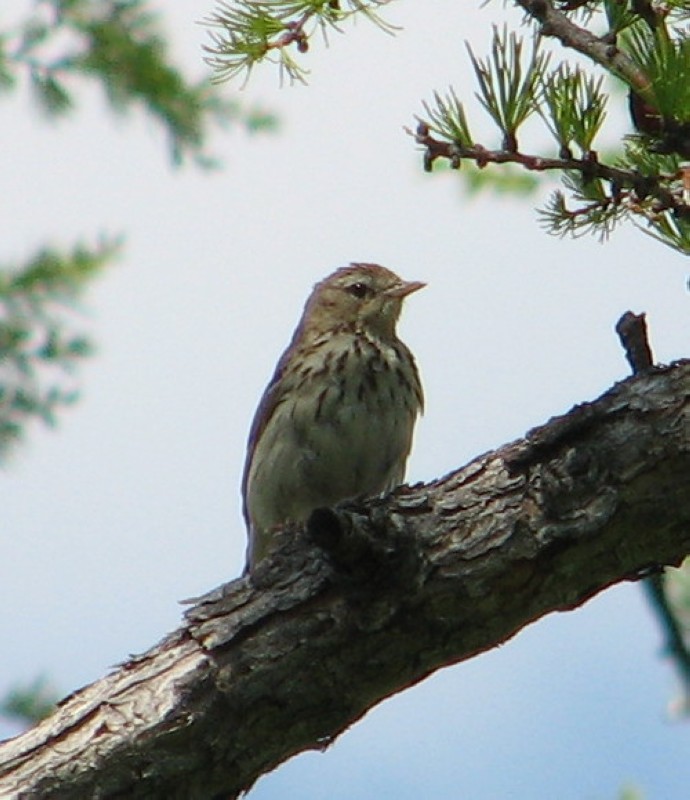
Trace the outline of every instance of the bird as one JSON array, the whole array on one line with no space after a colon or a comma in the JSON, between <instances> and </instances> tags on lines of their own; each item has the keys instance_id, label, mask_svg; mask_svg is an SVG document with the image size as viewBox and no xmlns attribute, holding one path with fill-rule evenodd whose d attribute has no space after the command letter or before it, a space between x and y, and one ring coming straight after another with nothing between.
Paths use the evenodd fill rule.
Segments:
<instances>
[{"instance_id":1,"label":"bird","mask_svg":"<svg viewBox=\"0 0 690 800\"><path fill-rule=\"evenodd\" d=\"M242 485L243 512L248 532L246 572L250 573L278 545L280 532L289 524L303 524L316 508L333 506L344 500L382 495L402 483L416 419L423 412L424 394L415 359L395 331L405 297L427 285L419 281L405 281L388 268L372 263L354 263L336 270L314 286L289 344L279 360L274 373L260 401L250 428Z\"/></svg>"}]
</instances>

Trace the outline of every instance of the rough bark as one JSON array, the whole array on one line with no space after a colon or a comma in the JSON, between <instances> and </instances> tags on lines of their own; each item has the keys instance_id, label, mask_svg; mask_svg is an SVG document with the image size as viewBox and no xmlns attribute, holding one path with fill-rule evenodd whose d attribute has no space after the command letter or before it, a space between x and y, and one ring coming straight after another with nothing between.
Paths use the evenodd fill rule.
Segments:
<instances>
[{"instance_id":1,"label":"rough bark","mask_svg":"<svg viewBox=\"0 0 690 800\"><path fill-rule=\"evenodd\" d=\"M573 608L616 581L640 578L666 564L678 564L690 549L690 361L624 380L594 402L585 404L435 482L400 488L392 496L347 509L315 512L305 534L286 535L284 547L251 578L242 577L201 598L187 613L184 625L151 650L63 701L53 716L25 734L0 746L0 795L4 798L229 798L249 788L259 776L301 750L324 747L380 700L417 682L440 667L464 660L507 640L528 623L552 611Z\"/></svg>"}]
</instances>

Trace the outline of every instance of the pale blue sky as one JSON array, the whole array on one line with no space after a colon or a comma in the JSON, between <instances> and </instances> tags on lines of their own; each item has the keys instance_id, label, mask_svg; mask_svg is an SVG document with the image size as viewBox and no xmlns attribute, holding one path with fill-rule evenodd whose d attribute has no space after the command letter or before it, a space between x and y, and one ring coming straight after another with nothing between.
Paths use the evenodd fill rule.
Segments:
<instances>
[{"instance_id":1,"label":"pale blue sky","mask_svg":"<svg viewBox=\"0 0 690 800\"><path fill-rule=\"evenodd\" d=\"M654 349L661 362L688 355L690 336L685 260L628 226L603 247L593 239L559 241L542 233L530 201L464 196L453 174L426 176L412 142L402 131L433 92L452 83L463 97L474 91L463 40L482 53L488 46L491 22L506 17L501 4L434 2L393 4L387 16L405 29L393 38L364 23L310 52L311 85L279 88L275 71L260 69L241 96L277 111L284 121L280 136L251 138L237 131L217 136L214 145L227 167L219 174L169 170L161 133L139 114L118 120L106 113L97 91L80 93L82 110L74 120L47 126L20 96L4 102L5 157L0 164L3 263L24 256L47 238L63 244L102 232L127 232L126 255L88 295L86 324L99 344L99 354L82 370L83 399L54 432L37 428L2 477L1 635L6 644L0 667L0 689L45 670L65 692L99 677L109 666L153 644L180 621L179 601L238 575L245 551L238 490L247 430L254 407L315 280L351 260L375 260L429 286L407 303L401 334L417 355L427 394L427 414L419 426L408 473L411 481L435 478L582 401L594 398L628 372L612 327L625 309L648 312ZM675 693L674 675L659 653L660 636L635 585L612 589L577 612L550 616L497 650L441 673L374 710L324 754L305 754L261 780L251 799L414 798L606 800L630 781L658 800L684 800L690 780L689 727L669 721L664 708ZM210 3L179 0L164 15L178 58L200 75L204 30L194 23L212 9ZM531 147L542 147L546 138L537 133Z\"/></svg>"}]
</instances>

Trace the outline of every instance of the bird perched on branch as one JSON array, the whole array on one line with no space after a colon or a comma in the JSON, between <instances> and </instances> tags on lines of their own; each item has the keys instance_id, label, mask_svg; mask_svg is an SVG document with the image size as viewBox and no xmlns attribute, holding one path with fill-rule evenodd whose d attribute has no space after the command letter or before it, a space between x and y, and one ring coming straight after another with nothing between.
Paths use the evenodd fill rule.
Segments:
<instances>
[{"instance_id":1,"label":"bird perched on branch","mask_svg":"<svg viewBox=\"0 0 690 800\"><path fill-rule=\"evenodd\" d=\"M272 550L285 523L303 523L315 508L331 506L346 499L377 495L402 483L416 419L423 408L423 392L414 358L395 331L405 297L426 285L416 281L406 282L390 270L375 264L355 263L334 272L316 285L306 303L302 317L259 404L250 431L242 488L244 511L249 537L247 565L250 571Z\"/></svg>"}]
</instances>

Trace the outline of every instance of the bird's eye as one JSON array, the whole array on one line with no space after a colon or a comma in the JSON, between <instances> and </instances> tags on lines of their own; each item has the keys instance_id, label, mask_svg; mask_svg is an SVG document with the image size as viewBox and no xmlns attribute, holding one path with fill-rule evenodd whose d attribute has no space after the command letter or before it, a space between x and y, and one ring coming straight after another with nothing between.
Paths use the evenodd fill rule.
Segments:
<instances>
[{"instance_id":1,"label":"bird's eye","mask_svg":"<svg viewBox=\"0 0 690 800\"><path fill-rule=\"evenodd\" d=\"M364 298L368 291L367 285L361 282L356 282L346 287L348 292L354 296L360 299Z\"/></svg>"}]
</instances>

